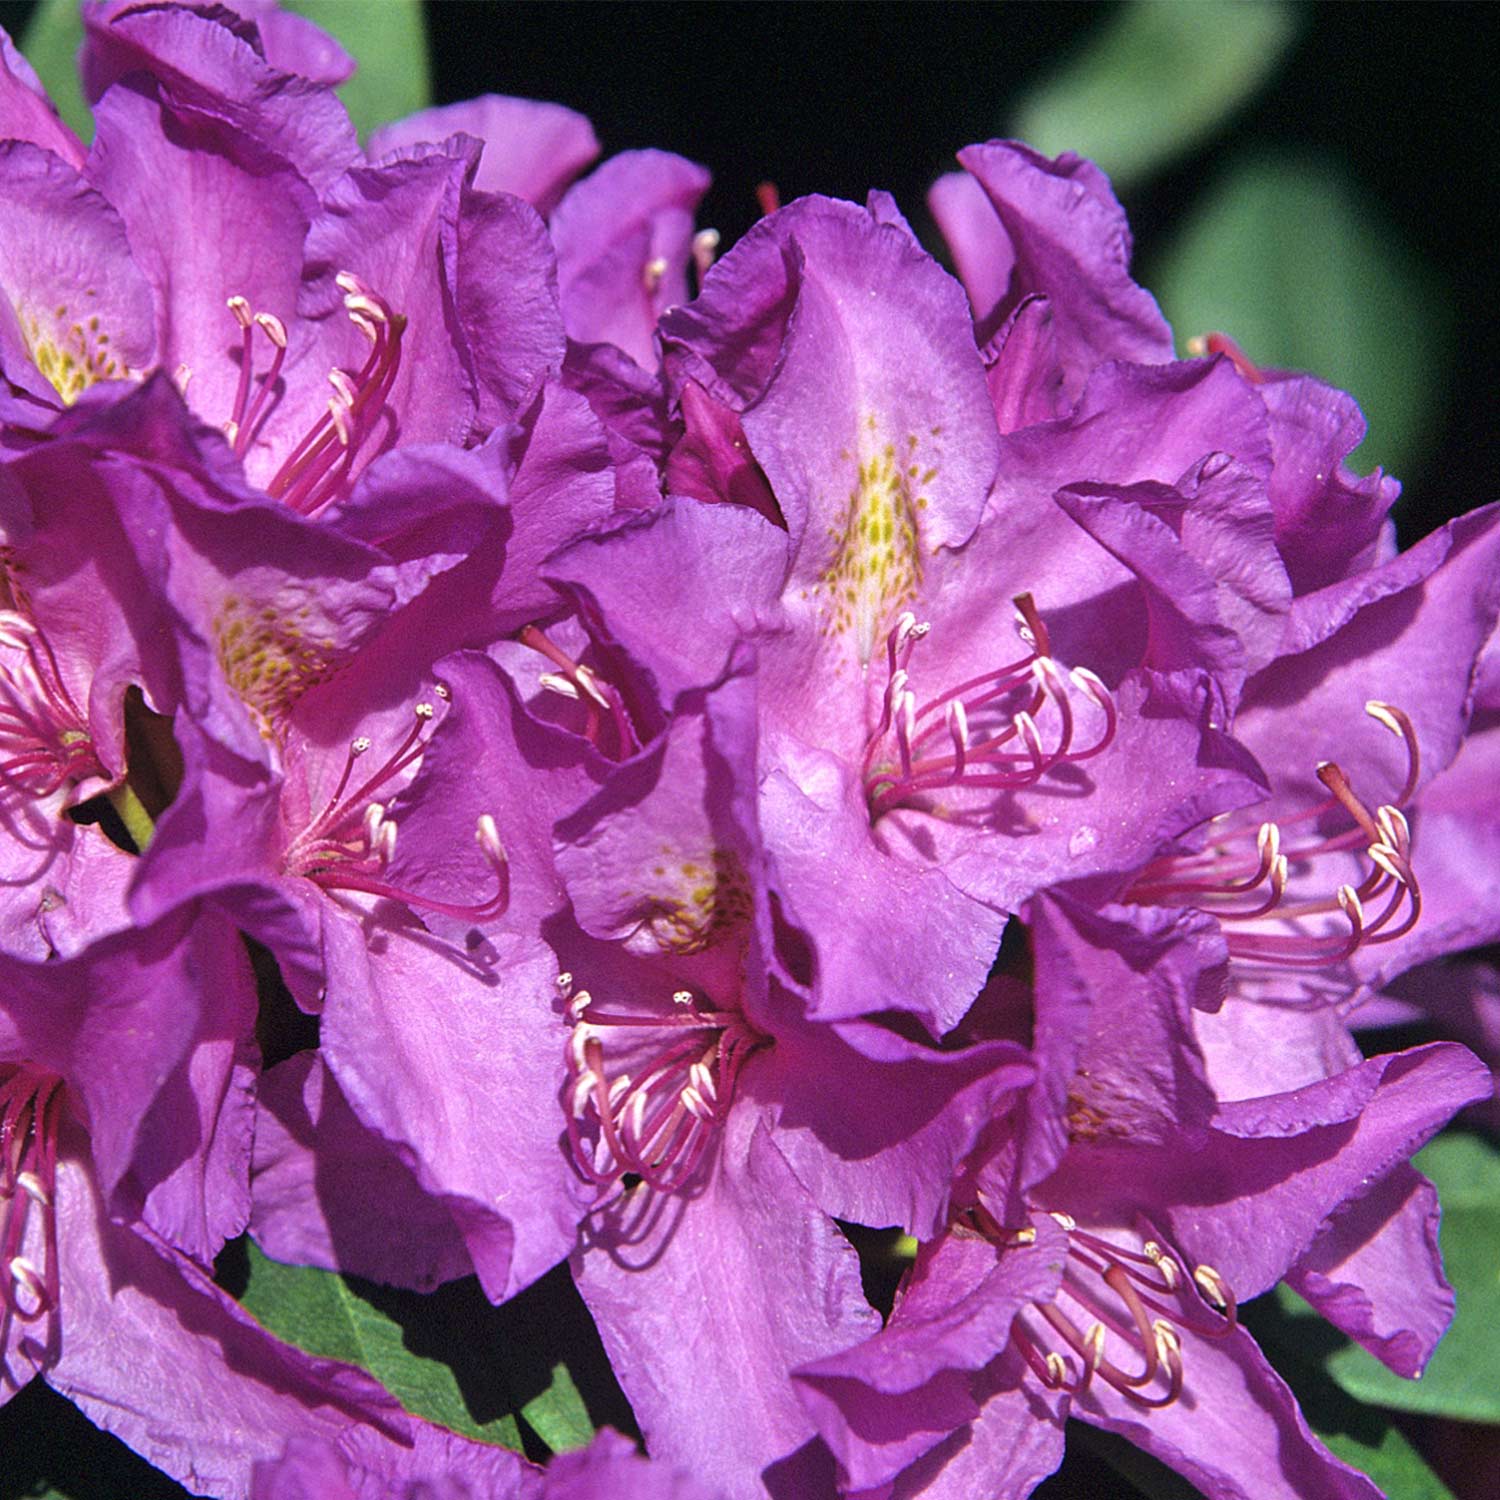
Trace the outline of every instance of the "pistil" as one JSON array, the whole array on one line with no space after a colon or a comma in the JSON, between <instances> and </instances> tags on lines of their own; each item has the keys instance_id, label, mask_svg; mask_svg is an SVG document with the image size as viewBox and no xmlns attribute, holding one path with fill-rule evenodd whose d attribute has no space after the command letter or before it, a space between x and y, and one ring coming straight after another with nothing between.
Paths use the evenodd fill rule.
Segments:
<instances>
[{"instance_id":1,"label":"pistil","mask_svg":"<svg viewBox=\"0 0 1500 1500\"><path fill-rule=\"evenodd\" d=\"M929 808L931 794L947 788L1017 790L1034 784L1060 764L1086 761L1105 751L1115 736L1117 717L1112 697L1098 677L1082 667L1067 671L1053 658L1046 628L1029 593L1016 596L1017 632L1027 652L1014 660L963 681L922 702L911 687L910 665L917 645L929 635L931 626L905 611L887 636L887 681L878 720L865 745L864 780L872 821L899 807ZM1077 719L1072 695L1079 692L1103 720L1092 745L1074 747Z\"/></svg>"}]
</instances>

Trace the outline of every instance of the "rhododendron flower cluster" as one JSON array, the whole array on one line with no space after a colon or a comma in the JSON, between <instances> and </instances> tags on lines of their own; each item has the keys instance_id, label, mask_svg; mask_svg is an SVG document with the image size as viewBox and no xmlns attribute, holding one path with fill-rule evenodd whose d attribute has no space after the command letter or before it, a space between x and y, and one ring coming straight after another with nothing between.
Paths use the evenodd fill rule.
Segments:
<instances>
[{"instance_id":1,"label":"rhododendron flower cluster","mask_svg":"<svg viewBox=\"0 0 1500 1500\"><path fill-rule=\"evenodd\" d=\"M1002 141L967 148L931 199L961 278L941 268L888 197L791 202L724 251L694 220L708 174L665 152L599 153L588 123L561 107L490 97L388 125L361 150L332 90L350 64L325 36L265 3L203 8L90 1L82 66L98 133L85 149L6 42L0 94L0 1401L41 1377L187 1487L210 1495L1025 1496L1059 1461L1068 1418L1116 1431L1219 1497L1372 1497L1375 1486L1322 1447L1237 1312L1281 1280L1400 1375L1419 1374L1453 1311L1435 1242L1436 1195L1408 1160L1458 1109L1493 1093L1488 1068L1455 1042L1364 1058L1348 1028L1359 1007L1420 1003L1409 970L1500 934L1500 900L1475 841L1493 850L1500 513L1480 510L1399 553L1387 518L1397 484L1345 467L1363 424L1350 397L1214 339L1183 361L1150 295L1130 279L1124 216L1095 167ZM275 1339L213 1278L214 1257L246 1230L270 1257L424 1292L469 1274L500 1304L566 1262L645 1442L609 1433L546 1467L411 1415L369 1374ZM893 1308L872 1306L860 1274L861 1230L898 1230L917 1244ZM269 1040L276 1006L306 1045Z\"/></svg>"}]
</instances>

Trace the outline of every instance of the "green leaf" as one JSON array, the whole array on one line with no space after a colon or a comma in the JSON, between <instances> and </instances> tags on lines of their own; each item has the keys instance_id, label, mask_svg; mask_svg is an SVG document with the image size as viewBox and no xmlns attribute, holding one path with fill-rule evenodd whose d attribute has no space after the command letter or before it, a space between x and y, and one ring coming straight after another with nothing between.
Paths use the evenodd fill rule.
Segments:
<instances>
[{"instance_id":1,"label":"green leaf","mask_svg":"<svg viewBox=\"0 0 1500 1500\"><path fill-rule=\"evenodd\" d=\"M86 144L93 138L93 122L78 75L77 57L83 38L83 27L78 0L40 0L19 41L20 49L35 70L63 118Z\"/></svg>"},{"instance_id":2,"label":"green leaf","mask_svg":"<svg viewBox=\"0 0 1500 1500\"><path fill-rule=\"evenodd\" d=\"M537 1435L556 1453L587 1447L594 1435L594 1428L583 1400L566 1365L559 1363L552 1367L551 1382L545 1391L525 1404L521 1410L521 1415Z\"/></svg>"},{"instance_id":3,"label":"green leaf","mask_svg":"<svg viewBox=\"0 0 1500 1500\"><path fill-rule=\"evenodd\" d=\"M1306 370L1351 392L1366 414L1370 435L1360 448L1360 468L1378 462L1399 473L1418 456L1444 395L1450 327L1445 298L1432 273L1405 249L1340 169L1328 163L1283 152L1241 156L1226 169L1166 248L1143 272L1185 348L1188 337L1217 330L1232 336L1255 364Z\"/></svg>"},{"instance_id":4,"label":"green leaf","mask_svg":"<svg viewBox=\"0 0 1500 1500\"><path fill-rule=\"evenodd\" d=\"M1268 77L1293 39L1299 22L1291 8L1274 0L1137 0L1121 9L1093 35L1084 51L1020 102L1013 132L1049 156L1069 149L1096 160L1121 191L1209 137Z\"/></svg>"},{"instance_id":5,"label":"green leaf","mask_svg":"<svg viewBox=\"0 0 1500 1500\"><path fill-rule=\"evenodd\" d=\"M409 1412L475 1438L520 1451L522 1446L517 1419L508 1411L484 1421L474 1419L450 1365L409 1349L401 1325L354 1290L347 1278L312 1268L286 1266L267 1258L252 1241L248 1243L249 1279L240 1301L269 1331L314 1355L358 1365L379 1380Z\"/></svg>"},{"instance_id":6,"label":"green leaf","mask_svg":"<svg viewBox=\"0 0 1500 1500\"><path fill-rule=\"evenodd\" d=\"M420 0L285 0L284 8L301 14L337 39L358 63L357 74L337 91L363 139L373 127L426 108L431 102L429 53Z\"/></svg>"},{"instance_id":7,"label":"green leaf","mask_svg":"<svg viewBox=\"0 0 1500 1500\"><path fill-rule=\"evenodd\" d=\"M1500 1422L1500 1384L1495 1377L1494 1332L1500 1320L1500 1152L1477 1137L1454 1132L1437 1139L1416 1156L1414 1164L1436 1183L1443 1209L1440 1237L1445 1271L1458 1299L1455 1320L1419 1381L1405 1381L1352 1342L1344 1341L1327 1355L1324 1365L1330 1378L1353 1398L1398 1410L1479 1422ZM1286 1288L1277 1289L1284 1310L1293 1326L1322 1327L1316 1313Z\"/></svg>"}]
</instances>

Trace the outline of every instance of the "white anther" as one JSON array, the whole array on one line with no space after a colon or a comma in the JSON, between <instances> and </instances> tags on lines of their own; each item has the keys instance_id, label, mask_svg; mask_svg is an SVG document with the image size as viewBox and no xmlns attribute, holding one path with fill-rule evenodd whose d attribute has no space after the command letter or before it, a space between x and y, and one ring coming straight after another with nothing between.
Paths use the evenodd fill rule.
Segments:
<instances>
[{"instance_id":1,"label":"white anther","mask_svg":"<svg viewBox=\"0 0 1500 1500\"><path fill-rule=\"evenodd\" d=\"M705 276L712 266L721 240L720 232L711 227L698 231L694 236L692 242L692 255L700 277Z\"/></svg>"},{"instance_id":2,"label":"white anther","mask_svg":"<svg viewBox=\"0 0 1500 1500\"><path fill-rule=\"evenodd\" d=\"M239 424L232 420L227 420L221 424L221 430L232 447L238 441Z\"/></svg>"},{"instance_id":3,"label":"white anther","mask_svg":"<svg viewBox=\"0 0 1500 1500\"><path fill-rule=\"evenodd\" d=\"M25 1256L17 1255L10 1260L9 1268L13 1282L25 1288L35 1302L46 1302L42 1273Z\"/></svg>"},{"instance_id":4,"label":"white anther","mask_svg":"<svg viewBox=\"0 0 1500 1500\"><path fill-rule=\"evenodd\" d=\"M193 375L192 367L185 363L180 363L176 368L173 374L173 382L181 396L185 397Z\"/></svg>"},{"instance_id":5,"label":"white anther","mask_svg":"<svg viewBox=\"0 0 1500 1500\"><path fill-rule=\"evenodd\" d=\"M705 1123L712 1124L714 1120L713 1106L693 1087L687 1086L679 1093L679 1101L684 1108L697 1119Z\"/></svg>"},{"instance_id":6,"label":"white anther","mask_svg":"<svg viewBox=\"0 0 1500 1500\"><path fill-rule=\"evenodd\" d=\"M947 726L957 747L966 747L968 740L967 712L962 702L956 699L949 702L946 712Z\"/></svg>"},{"instance_id":7,"label":"white anther","mask_svg":"<svg viewBox=\"0 0 1500 1500\"><path fill-rule=\"evenodd\" d=\"M477 820L475 832L476 843L489 862L496 866L506 864L507 856L499 835L497 826L492 815L484 812Z\"/></svg>"},{"instance_id":8,"label":"white anther","mask_svg":"<svg viewBox=\"0 0 1500 1500\"><path fill-rule=\"evenodd\" d=\"M588 667L580 665L575 669L574 676L579 687L599 706L606 709L611 707L610 701L599 686L593 673Z\"/></svg>"},{"instance_id":9,"label":"white anther","mask_svg":"<svg viewBox=\"0 0 1500 1500\"><path fill-rule=\"evenodd\" d=\"M632 1077L627 1073L621 1073L610 1085L608 1091L608 1104L612 1111L618 1107L620 1100L626 1096L634 1086Z\"/></svg>"},{"instance_id":10,"label":"white anther","mask_svg":"<svg viewBox=\"0 0 1500 1500\"><path fill-rule=\"evenodd\" d=\"M1067 1366L1062 1356L1054 1351L1049 1351L1044 1359L1047 1371L1046 1383L1053 1389L1059 1388L1066 1383L1067 1375Z\"/></svg>"},{"instance_id":11,"label":"white anther","mask_svg":"<svg viewBox=\"0 0 1500 1500\"><path fill-rule=\"evenodd\" d=\"M1090 1371L1096 1370L1103 1361L1106 1332L1104 1325L1096 1321L1089 1327L1084 1339L1087 1365Z\"/></svg>"},{"instance_id":12,"label":"white anther","mask_svg":"<svg viewBox=\"0 0 1500 1500\"><path fill-rule=\"evenodd\" d=\"M347 295L359 296L367 294L367 289L361 280L353 273L343 269L335 275L336 286Z\"/></svg>"},{"instance_id":13,"label":"white anther","mask_svg":"<svg viewBox=\"0 0 1500 1500\"><path fill-rule=\"evenodd\" d=\"M439 681L434 681L433 687L434 695L445 702L451 702L452 696L451 690L445 682Z\"/></svg>"},{"instance_id":14,"label":"white anther","mask_svg":"<svg viewBox=\"0 0 1500 1500\"><path fill-rule=\"evenodd\" d=\"M372 850L377 846L385 818L385 809L382 803L372 802L366 809L363 820L364 831L367 844Z\"/></svg>"},{"instance_id":15,"label":"white anther","mask_svg":"<svg viewBox=\"0 0 1500 1500\"><path fill-rule=\"evenodd\" d=\"M556 976L555 983L561 993L566 996L570 993L574 977L570 971L563 971Z\"/></svg>"},{"instance_id":16,"label":"white anther","mask_svg":"<svg viewBox=\"0 0 1500 1500\"><path fill-rule=\"evenodd\" d=\"M1270 866L1274 866L1280 854L1280 832L1277 823L1267 821L1261 824L1257 837L1257 849L1259 857Z\"/></svg>"},{"instance_id":17,"label":"white anther","mask_svg":"<svg viewBox=\"0 0 1500 1500\"><path fill-rule=\"evenodd\" d=\"M597 1038L597 1029L585 1022L577 1022L570 1034L567 1046L568 1054L574 1071L592 1076L592 1070L586 1054L586 1045Z\"/></svg>"},{"instance_id":18,"label":"white anther","mask_svg":"<svg viewBox=\"0 0 1500 1500\"><path fill-rule=\"evenodd\" d=\"M640 1141L645 1131L645 1119L648 1101L646 1093L636 1093L630 1100L621 1123L622 1131ZM616 1103L611 1090L611 1106Z\"/></svg>"},{"instance_id":19,"label":"white anther","mask_svg":"<svg viewBox=\"0 0 1500 1500\"><path fill-rule=\"evenodd\" d=\"M387 818L380 825L374 849L375 855L382 865L389 864L394 857L397 839L398 825L394 820Z\"/></svg>"},{"instance_id":20,"label":"white anther","mask_svg":"<svg viewBox=\"0 0 1500 1500\"><path fill-rule=\"evenodd\" d=\"M1067 673L1072 682L1102 707L1110 701L1110 695L1102 680L1094 673L1085 667L1074 667Z\"/></svg>"},{"instance_id":21,"label":"white anther","mask_svg":"<svg viewBox=\"0 0 1500 1500\"><path fill-rule=\"evenodd\" d=\"M1029 1246L1036 1242L1036 1230L1030 1226L1016 1231L1012 1235L1010 1241L1011 1246L1017 1248Z\"/></svg>"},{"instance_id":22,"label":"white anther","mask_svg":"<svg viewBox=\"0 0 1500 1500\"><path fill-rule=\"evenodd\" d=\"M341 369L334 368L328 371L327 378L346 407L351 408L355 405L357 394L353 383L349 376Z\"/></svg>"},{"instance_id":23,"label":"white anther","mask_svg":"<svg viewBox=\"0 0 1500 1500\"><path fill-rule=\"evenodd\" d=\"M655 293L659 287L668 269L668 261L663 257L656 257L645 263L643 270L643 287L649 293Z\"/></svg>"},{"instance_id":24,"label":"white anther","mask_svg":"<svg viewBox=\"0 0 1500 1500\"><path fill-rule=\"evenodd\" d=\"M1029 712L1024 710L1016 715L1015 726L1026 745L1028 752L1036 763L1039 771L1042 767L1045 759L1039 730Z\"/></svg>"},{"instance_id":25,"label":"white anther","mask_svg":"<svg viewBox=\"0 0 1500 1500\"><path fill-rule=\"evenodd\" d=\"M1410 830L1408 822L1403 813L1393 805L1385 804L1376 810L1377 823L1386 836L1386 842L1399 851L1404 854L1410 846Z\"/></svg>"},{"instance_id":26,"label":"white anther","mask_svg":"<svg viewBox=\"0 0 1500 1500\"><path fill-rule=\"evenodd\" d=\"M717 1101L717 1090L711 1070L701 1061L692 1064L689 1070L689 1077L692 1085L705 1100L711 1103Z\"/></svg>"},{"instance_id":27,"label":"white anther","mask_svg":"<svg viewBox=\"0 0 1500 1500\"><path fill-rule=\"evenodd\" d=\"M361 335L374 345L379 343L379 326L360 310L350 310L348 315L351 321Z\"/></svg>"},{"instance_id":28,"label":"white anther","mask_svg":"<svg viewBox=\"0 0 1500 1500\"><path fill-rule=\"evenodd\" d=\"M252 313L251 306L247 299L239 295L232 295L226 299L226 306L242 329L248 329L252 322Z\"/></svg>"},{"instance_id":29,"label":"white anther","mask_svg":"<svg viewBox=\"0 0 1500 1500\"><path fill-rule=\"evenodd\" d=\"M1336 894L1339 906L1354 925L1361 928L1364 924L1364 913L1362 904L1354 888L1347 884L1339 886Z\"/></svg>"},{"instance_id":30,"label":"white anther","mask_svg":"<svg viewBox=\"0 0 1500 1500\"><path fill-rule=\"evenodd\" d=\"M1212 1266L1200 1265L1194 1268L1193 1279L1203 1293L1212 1304L1223 1309L1228 1306L1227 1286L1222 1277Z\"/></svg>"},{"instance_id":31,"label":"white anther","mask_svg":"<svg viewBox=\"0 0 1500 1500\"><path fill-rule=\"evenodd\" d=\"M352 445L352 430L349 420L346 404L339 399L331 399L327 404L329 414L340 442L346 448Z\"/></svg>"},{"instance_id":32,"label":"white anther","mask_svg":"<svg viewBox=\"0 0 1500 1500\"><path fill-rule=\"evenodd\" d=\"M413 710L416 717L421 720L432 720L435 715L435 710L432 704L425 702L418 702Z\"/></svg>"},{"instance_id":33,"label":"white anther","mask_svg":"<svg viewBox=\"0 0 1500 1500\"><path fill-rule=\"evenodd\" d=\"M351 742L350 751L352 756L357 757L366 753L371 748L372 740L367 736L360 735Z\"/></svg>"},{"instance_id":34,"label":"white anther","mask_svg":"<svg viewBox=\"0 0 1500 1500\"><path fill-rule=\"evenodd\" d=\"M1065 1232L1072 1233L1077 1229L1077 1222L1072 1216L1062 1212L1054 1211L1049 1211L1049 1215Z\"/></svg>"},{"instance_id":35,"label":"white anther","mask_svg":"<svg viewBox=\"0 0 1500 1500\"><path fill-rule=\"evenodd\" d=\"M694 1002L694 997L692 991L685 989L679 989L672 994L672 1002L683 1007L691 1006Z\"/></svg>"},{"instance_id":36,"label":"white anther","mask_svg":"<svg viewBox=\"0 0 1500 1500\"><path fill-rule=\"evenodd\" d=\"M388 323L388 316L384 309L367 295L347 295L344 300L345 307L352 320L358 323L363 320L372 325L382 325Z\"/></svg>"},{"instance_id":37,"label":"white anther","mask_svg":"<svg viewBox=\"0 0 1500 1500\"><path fill-rule=\"evenodd\" d=\"M538 678L538 685L544 690L556 693L573 701L578 701L580 697L578 689L570 679L549 672L540 674Z\"/></svg>"},{"instance_id":38,"label":"white anther","mask_svg":"<svg viewBox=\"0 0 1500 1500\"><path fill-rule=\"evenodd\" d=\"M592 1075L585 1073L576 1078L572 1086L570 1102L570 1113L574 1119L582 1120L586 1117L593 1102L593 1080Z\"/></svg>"},{"instance_id":39,"label":"white anther","mask_svg":"<svg viewBox=\"0 0 1500 1500\"><path fill-rule=\"evenodd\" d=\"M1366 851L1369 858L1386 874L1399 883L1405 885L1407 881L1407 875L1397 862L1400 857L1396 850L1378 843L1369 846Z\"/></svg>"},{"instance_id":40,"label":"white anther","mask_svg":"<svg viewBox=\"0 0 1500 1500\"><path fill-rule=\"evenodd\" d=\"M1170 1324L1158 1318L1151 1325L1158 1358L1163 1364L1171 1364L1173 1356L1181 1355L1181 1343L1176 1331Z\"/></svg>"},{"instance_id":41,"label":"white anther","mask_svg":"<svg viewBox=\"0 0 1500 1500\"><path fill-rule=\"evenodd\" d=\"M1405 739L1405 731L1392 709L1391 705L1378 700L1370 700L1364 706L1365 712L1399 738Z\"/></svg>"},{"instance_id":42,"label":"white anther","mask_svg":"<svg viewBox=\"0 0 1500 1500\"><path fill-rule=\"evenodd\" d=\"M31 1171L23 1171L17 1174L16 1182L34 1202L43 1208L51 1206L51 1198L40 1178Z\"/></svg>"},{"instance_id":43,"label":"white anther","mask_svg":"<svg viewBox=\"0 0 1500 1500\"><path fill-rule=\"evenodd\" d=\"M917 707L915 695L909 690L904 689L895 705L895 712L904 749L908 750L915 735L915 726Z\"/></svg>"},{"instance_id":44,"label":"white anther","mask_svg":"<svg viewBox=\"0 0 1500 1500\"><path fill-rule=\"evenodd\" d=\"M589 991L583 989L569 999L568 1012L570 1019L575 1023L579 1023L592 1003L592 997Z\"/></svg>"},{"instance_id":45,"label":"white anther","mask_svg":"<svg viewBox=\"0 0 1500 1500\"><path fill-rule=\"evenodd\" d=\"M272 313L260 313L255 316L255 321L276 348L285 349L289 343L285 327L281 320Z\"/></svg>"},{"instance_id":46,"label":"white anther","mask_svg":"<svg viewBox=\"0 0 1500 1500\"><path fill-rule=\"evenodd\" d=\"M1053 697L1060 698L1066 696L1067 688L1067 680L1062 670L1050 656L1040 656L1032 663L1032 671L1040 686Z\"/></svg>"}]
</instances>

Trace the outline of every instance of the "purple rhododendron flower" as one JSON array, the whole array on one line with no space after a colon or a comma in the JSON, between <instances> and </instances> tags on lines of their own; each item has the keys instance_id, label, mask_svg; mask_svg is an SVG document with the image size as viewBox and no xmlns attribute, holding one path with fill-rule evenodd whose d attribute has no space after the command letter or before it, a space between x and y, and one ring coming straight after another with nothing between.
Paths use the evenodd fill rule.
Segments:
<instances>
[{"instance_id":1,"label":"purple rhododendron flower","mask_svg":"<svg viewBox=\"0 0 1500 1500\"><path fill-rule=\"evenodd\" d=\"M561 106L491 95L382 126L363 152L333 89L353 67L342 47L270 0L199 6L89 0L81 65L97 131L85 150L6 39L0 55L0 1400L38 1373L186 1485L224 1496L1025 1496L1058 1463L1069 1418L1109 1428L1223 1500L1376 1494L1319 1442L1237 1313L1281 1280L1395 1372L1419 1375L1454 1312L1437 1249L1437 1196L1409 1159L1460 1108L1493 1098L1494 974L1441 962L1500 933L1495 867L1500 511L1478 510L1400 553L1388 520L1396 483L1346 467L1364 425L1349 396L1208 336L1187 361L1129 266L1129 229L1099 169L1002 141L968 148L931 196L958 278L925 251L890 196L776 206L725 256L695 221L708 173L668 151L600 152L589 122ZM566 1260L651 1457L610 1431L546 1467L410 1417L372 1377L273 1340L208 1274L215 1255L246 1227L273 1257L423 1291L470 1274L500 1303ZM882 1320L860 1276L867 1230L918 1242L892 1311ZM1426 1011L1469 1040L1364 1057L1349 1030ZM297 1047L259 1048L278 1006L300 1011Z\"/></svg>"}]
</instances>

